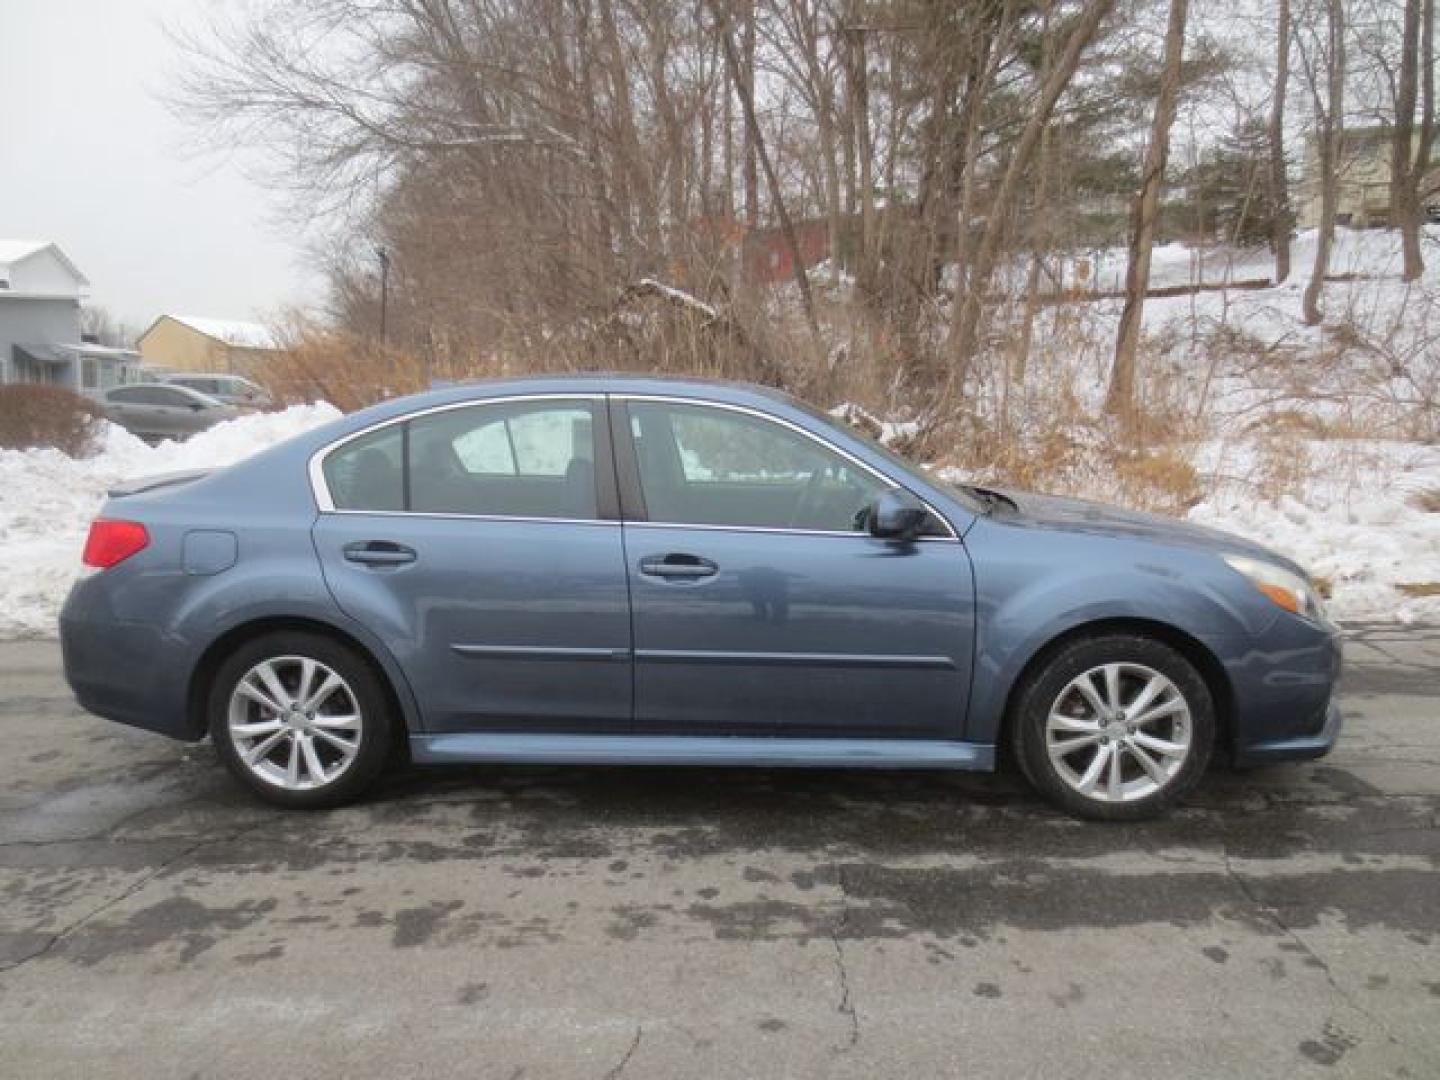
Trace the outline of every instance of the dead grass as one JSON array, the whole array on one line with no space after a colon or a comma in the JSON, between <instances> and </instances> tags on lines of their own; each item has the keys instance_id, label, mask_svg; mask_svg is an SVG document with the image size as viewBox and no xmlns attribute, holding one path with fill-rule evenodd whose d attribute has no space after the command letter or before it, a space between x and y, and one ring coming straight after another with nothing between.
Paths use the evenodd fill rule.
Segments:
<instances>
[{"instance_id":1,"label":"dead grass","mask_svg":"<svg viewBox=\"0 0 1440 1080\"><path fill-rule=\"evenodd\" d=\"M1419 492L1412 496L1411 501L1417 508L1430 513L1440 513L1440 487Z\"/></svg>"},{"instance_id":2,"label":"dead grass","mask_svg":"<svg viewBox=\"0 0 1440 1080\"><path fill-rule=\"evenodd\" d=\"M1418 583L1398 583L1396 587L1399 591L1408 596L1415 598L1440 597L1440 582L1422 582Z\"/></svg>"}]
</instances>

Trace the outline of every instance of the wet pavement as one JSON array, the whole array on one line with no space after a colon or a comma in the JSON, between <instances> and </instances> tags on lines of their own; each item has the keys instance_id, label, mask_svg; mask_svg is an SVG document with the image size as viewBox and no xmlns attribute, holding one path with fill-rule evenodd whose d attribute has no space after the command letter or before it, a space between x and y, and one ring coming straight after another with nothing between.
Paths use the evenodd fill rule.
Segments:
<instances>
[{"instance_id":1,"label":"wet pavement","mask_svg":"<svg viewBox=\"0 0 1440 1080\"><path fill-rule=\"evenodd\" d=\"M1185 807L1161 823L1108 827L1072 821L1044 807L1011 776L481 767L409 772L388 779L371 802L329 814L289 815L254 804L219 770L209 746L184 746L87 717L69 699L53 643L0 644L0 899L0 1077L862 1077L1440 1077L1440 631L1366 628L1351 634L1344 697L1349 723L1338 751L1322 762L1212 775Z\"/></svg>"}]
</instances>

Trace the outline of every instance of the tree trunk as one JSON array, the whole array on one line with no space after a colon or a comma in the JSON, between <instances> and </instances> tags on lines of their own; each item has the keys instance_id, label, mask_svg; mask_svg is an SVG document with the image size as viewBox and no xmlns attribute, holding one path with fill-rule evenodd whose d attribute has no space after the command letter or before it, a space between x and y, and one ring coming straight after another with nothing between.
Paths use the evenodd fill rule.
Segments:
<instances>
[{"instance_id":1,"label":"tree trunk","mask_svg":"<svg viewBox=\"0 0 1440 1080\"><path fill-rule=\"evenodd\" d=\"M748 107L742 100L742 108L747 109L747 119L742 144L742 164L744 177L746 225L752 230L758 228L760 217L757 165L758 128L748 122L749 113L753 111L753 97ZM744 85L753 91L755 71L756 37L756 12L754 2L751 0L744 5L744 18L742 26L742 61L730 56L733 65L743 64ZM738 66L731 70L739 70Z\"/></svg>"},{"instance_id":2,"label":"tree trunk","mask_svg":"<svg viewBox=\"0 0 1440 1080\"><path fill-rule=\"evenodd\" d=\"M852 5L850 9L851 22L846 31L847 48L858 175L858 194L861 217L861 238L858 276L866 292L873 287L875 270L876 213L874 199L873 151L870 118L866 29L852 24L859 21L858 6Z\"/></svg>"},{"instance_id":3,"label":"tree trunk","mask_svg":"<svg viewBox=\"0 0 1440 1080\"><path fill-rule=\"evenodd\" d=\"M1031 256L1027 270L1024 307L1013 375L1015 382L1023 386L1026 380L1035 319L1038 312L1040 279L1043 260L1052 240L1051 230L1044 224L1050 220L1049 196L1051 165L1051 133L1047 125L1040 140L1036 170L1036 187L1030 225ZM1052 0L1044 0L1042 8L1042 47L1040 72L1042 80L1047 77L1053 65L1053 41L1051 31Z\"/></svg>"},{"instance_id":4,"label":"tree trunk","mask_svg":"<svg viewBox=\"0 0 1440 1080\"><path fill-rule=\"evenodd\" d=\"M1290 0L1278 0L1276 63L1268 128L1269 173L1272 235L1271 244L1274 257L1274 282L1278 285L1287 280L1290 274L1290 242L1293 223L1290 205L1284 142L1284 118L1289 75L1290 37Z\"/></svg>"},{"instance_id":5,"label":"tree trunk","mask_svg":"<svg viewBox=\"0 0 1440 1080\"><path fill-rule=\"evenodd\" d=\"M1433 0L1405 0L1400 63L1395 96L1395 121L1393 126L1390 200L1394 224L1401 231L1403 255L1402 279L1407 282L1418 280L1424 271L1421 236L1424 218L1420 187L1429 168L1433 134ZM1415 115L1421 72L1425 80L1420 127L1417 133Z\"/></svg>"},{"instance_id":6,"label":"tree trunk","mask_svg":"<svg viewBox=\"0 0 1440 1080\"><path fill-rule=\"evenodd\" d=\"M1145 297L1148 288L1152 251L1158 222L1160 199L1168 157L1170 130L1176 114L1180 87L1187 8L1187 0L1171 0L1165 41L1162 76L1141 178L1141 185L1133 203L1125 302L1120 321L1106 406L1110 413L1127 414L1133 409L1137 357Z\"/></svg>"},{"instance_id":7,"label":"tree trunk","mask_svg":"<svg viewBox=\"0 0 1440 1080\"><path fill-rule=\"evenodd\" d=\"M1345 25L1344 0L1328 0L1327 17L1328 49L1326 59L1328 101L1323 106L1317 101L1317 111L1320 115L1319 133L1321 210L1314 262L1310 278L1302 298L1303 318L1306 325L1318 325L1323 319L1320 303L1332 248L1338 201L1340 155L1343 143L1343 122L1345 63L1344 43Z\"/></svg>"}]
</instances>

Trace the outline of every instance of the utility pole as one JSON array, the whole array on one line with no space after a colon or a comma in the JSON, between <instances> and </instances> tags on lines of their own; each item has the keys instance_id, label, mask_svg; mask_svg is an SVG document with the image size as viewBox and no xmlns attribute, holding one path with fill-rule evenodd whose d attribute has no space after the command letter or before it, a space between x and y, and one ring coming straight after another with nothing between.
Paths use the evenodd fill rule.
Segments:
<instances>
[{"instance_id":1,"label":"utility pole","mask_svg":"<svg viewBox=\"0 0 1440 1080\"><path fill-rule=\"evenodd\" d=\"M378 247L374 250L379 260L381 271L380 335L382 346L386 341L387 331L388 279L390 257L386 248Z\"/></svg>"}]
</instances>

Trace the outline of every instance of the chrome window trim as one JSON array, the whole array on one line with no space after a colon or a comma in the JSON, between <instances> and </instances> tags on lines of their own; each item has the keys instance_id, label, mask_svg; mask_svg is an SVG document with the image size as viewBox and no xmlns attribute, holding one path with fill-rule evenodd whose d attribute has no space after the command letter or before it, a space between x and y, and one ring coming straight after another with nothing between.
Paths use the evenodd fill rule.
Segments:
<instances>
[{"instance_id":1,"label":"chrome window trim","mask_svg":"<svg viewBox=\"0 0 1440 1080\"><path fill-rule=\"evenodd\" d=\"M320 513L327 514L484 521L615 526L817 536L870 539L869 534L846 530L816 530L767 526L740 526L674 522L622 521L597 518L568 518L411 511L336 509L324 476L323 465L327 457L351 442L400 423L459 409L523 402L566 401L603 402L608 398L622 403L633 401L668 403L712 408L741 413L790 429L848 461L889 486L898 487L915 494L909 486L822 437L789 420L752 407L702 398L670 395L590 392L569 393L544 392L515 394L452 402L394 416L340 437L315 450L308 460L307 471L313 496ZM916 542L960 543L953 524L927 500L916 495L925 507L948 530L949 536L919 537Z\"/></svg>"},{"instance_id":2,"label":"chrome window trim","mask_svg":"<svg viewBox=\"0 0 1440 1080\"><path fill-rule=\"evenodd\" d=\"M509 522L543 524L561 524L618 527L623 523L619 520L594 518L536 517L532 516L489 514L470 514L454 512L359 510L342 509L334 509L321 512L337 516L365 516L477 521Z\"/></svg>"},{"instance_id":3,"label":"chrome window trim","mask_svg":"<svg viewBox=\"0 0 1440 1080\"><path fill-rule=\"evenodd\" d=\"M611 393L611 399L623 403L634 401L668 403L718 409L741 413L790 429L851 463L890 487L899 487L917 498L932 516L944 525L950 535L938 537L918 537L918 541L959 542L959 537L952 523L929 502L911 490L909 486L819 435L789 420L752 407L700 398L691 398L668 395L629 393ZM862 537L869 538L868 534L847 530L814 530L769 526L740 526L667 522L643 522L627 521L626 525L635 526L814 535Z\"/></svg>"},{"instance_id":4,"label":"chrome window trim","mask_svg":"<svg viewBox=\"0 0 1440 1080\"><path fill-rule=\"evenodd\" d=\"M406 511L377 511L336 509L322 470L325 459L351 442L395 425L431 415L460 409L527 401L583 401L592 403L605 400L605 393L525 393L452 402L398 415L338 438L315 451L308 461L307 470L313 496L321 513L361 514L382 514L392 516L422 516L488 520L602 522L600 518L590 519L536 518L499 515L476 515Z\"/></svg>"}]
</instances>

